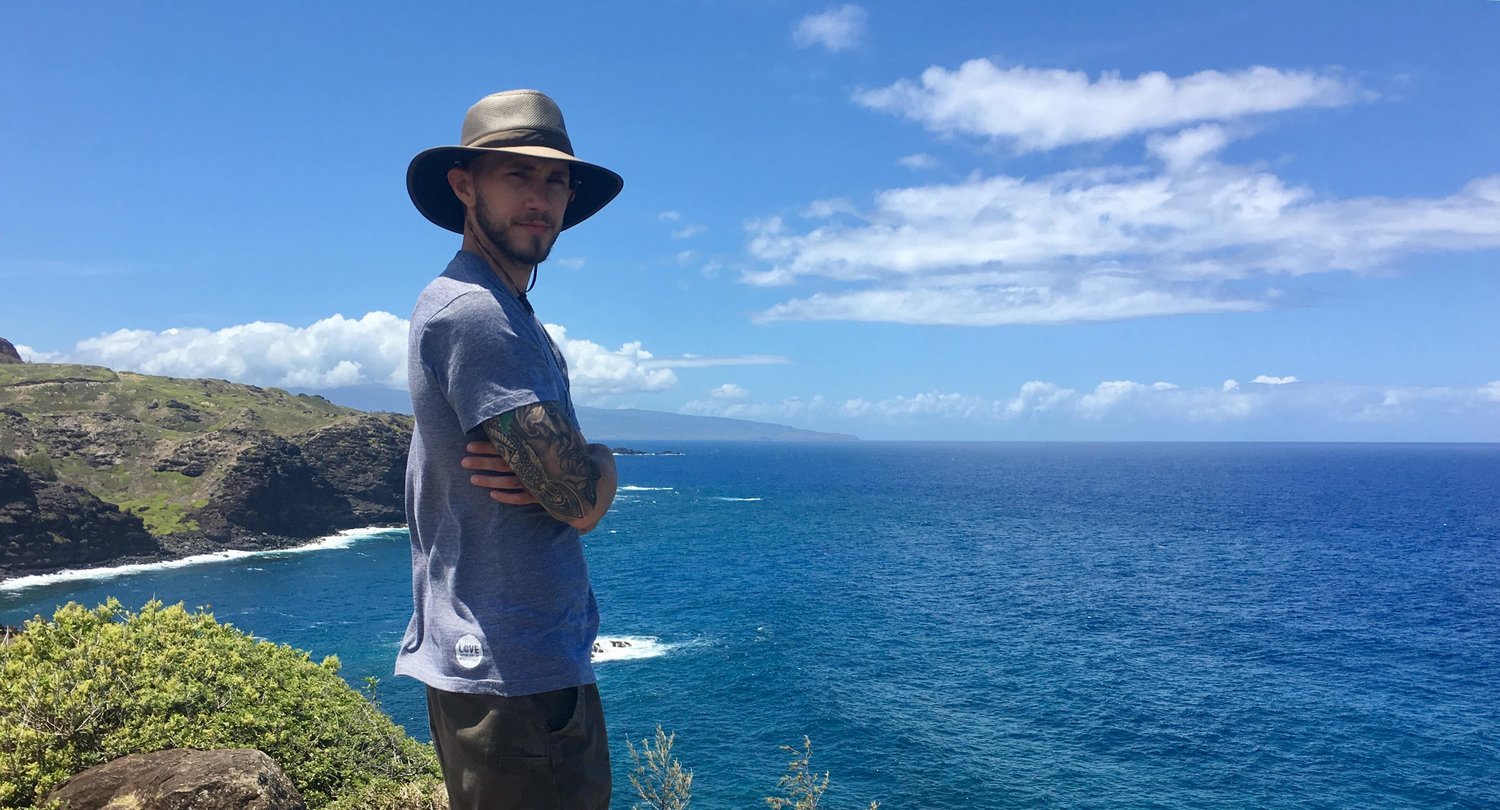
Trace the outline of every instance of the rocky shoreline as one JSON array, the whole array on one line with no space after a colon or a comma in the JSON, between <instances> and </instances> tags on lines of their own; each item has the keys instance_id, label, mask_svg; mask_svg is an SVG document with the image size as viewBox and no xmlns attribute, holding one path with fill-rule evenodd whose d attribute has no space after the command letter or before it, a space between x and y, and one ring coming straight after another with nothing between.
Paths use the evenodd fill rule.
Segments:
<instances>
[{"instance_id":1,"label":"rocky shoreline","mask_svg":"<svg viewBox=\"0 0 1500 810\"><path fill-rule=\"evenodd\" d=\"M404 524L404 470L412 419L398 414L358 412L317 398L218 381L146 377L87 366L6 365L0 379L0 579L73 569L161 562L230 550L254 551L292 548L346 529Z\"/></svg>"}]
</instances>

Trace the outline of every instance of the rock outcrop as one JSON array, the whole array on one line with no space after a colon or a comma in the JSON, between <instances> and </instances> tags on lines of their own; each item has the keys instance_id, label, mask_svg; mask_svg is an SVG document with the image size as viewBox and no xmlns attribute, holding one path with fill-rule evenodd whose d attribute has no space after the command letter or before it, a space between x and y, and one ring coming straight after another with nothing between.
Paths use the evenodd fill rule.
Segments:
<instances>
[{"instance_id":1,"label":"rock outcrop","mask_svg":"<svg viewBox=\"0 0 1500 810\"><path fill-rule=\"evenodd\" d=\"M404 504L406 457L412 434L411 418L392 414L366 414L358 419L329 426L297 437L307 461L319 475L347 497L351 509L363 524L400 523L406 520Z\"/></svg>"},{"instance_id":2,"label":"rock outcrop","mask_svg":"<svg viewBox=\"0 0 1500 810\"><path fill-rule=\"evenodd\" d=\"M363 413L314 397L216 380L188 380L115 372L95 366L0 365L0 455L8 458L0 484L0 578L65 568L232 550L290 547L347 528L404 523L404 470L412 423L408 415Z\"/></svg>"},{"instance_id":3,"label":"rock outcrop","mask_svg":"<svg viewBox=\"0 0 1500 810\"><path fill-rule=\"evenodd\" d=\"M286 774L263 751L248 749L201 751L183 748L126 756L74 775L46 797L72 810L116 810L127 807L136 810L305 810L305 802Z\"/></svg>"},{"instance_id":4,"label":"rock outcrop","mask_svg":"<svg viewBox=\"0 0 1500 810\"><path fill-rule=\"evenodd\" d=\"M7 571L46 570L97 565L129 558L154 559L162 557L163 548L146 529L141 519L97 498L81 487L49 479L46 472L29 468L9 457L0 455L0 575Z\"/></svg>"},{"instance_id":5,"label":"rock outcrop","mask_svg":"<svg viewBox=\"0 0 1500 810\"><path fill-rule=\"evenodd\" d=\"M15 346L9 341L4 338L0 338L0 364L17 364L24 363Z\"/></svg>"},{"instance_id":6,"label":"rock outcrop","mask_svg":"<svg viewBox=\"0 0 1500 810\"><path fill-rule=\"evenodd\" d=\"M259 535L298 537L315 536L360 524L347 498L311 465L298 444L273 435L263 435L231 457L222 459L223 472L209 492L209 505L194 514L203 532L229 541L246 540Z\"/></svg>"}]
</instances>

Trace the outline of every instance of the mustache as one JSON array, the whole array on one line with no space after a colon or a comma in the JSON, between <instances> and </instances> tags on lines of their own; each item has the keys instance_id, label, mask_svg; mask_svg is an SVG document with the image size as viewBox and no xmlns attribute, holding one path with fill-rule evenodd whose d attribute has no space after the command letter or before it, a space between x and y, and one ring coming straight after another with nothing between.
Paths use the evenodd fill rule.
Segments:
<instances>
[{"instance_id":1,"label":"mustache","mask_svg":"<svg viewBox=\"0 0 1500 810\"><path fill-rule=\"evenodd\" d=\"M542 224L548 227L555 227L556 222L553 218L544 214L531 214L522 216L515 220L517 224L531 224L533 223Z\"/></svg>"}]
</instances>

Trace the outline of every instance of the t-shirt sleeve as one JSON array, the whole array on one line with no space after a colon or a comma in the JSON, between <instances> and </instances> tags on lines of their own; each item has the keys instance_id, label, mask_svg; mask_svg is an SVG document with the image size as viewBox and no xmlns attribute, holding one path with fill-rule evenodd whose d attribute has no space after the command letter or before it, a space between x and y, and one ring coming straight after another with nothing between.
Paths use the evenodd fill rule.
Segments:
<instances>
[{"instance_id":1,"label":"t-shirt sleeve","mask_svg":"<svg viewBox=\"0 0 1500 810\"><path fill-rule=\"evenodd\" d=\"M487 419L528 404L544 401L561 401L563 397L545 350L536 340L520 335L501 304L487 290L461 294L426 322L418 339L422 361L458 416L463 430L470 433Z\"/></svg>"}]
</instances>

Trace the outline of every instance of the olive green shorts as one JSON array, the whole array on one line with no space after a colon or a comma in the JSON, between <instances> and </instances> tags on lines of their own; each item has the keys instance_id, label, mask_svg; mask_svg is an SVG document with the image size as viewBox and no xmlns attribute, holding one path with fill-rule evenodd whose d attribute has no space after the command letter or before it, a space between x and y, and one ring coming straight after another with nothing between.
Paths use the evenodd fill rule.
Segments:
<instances>
[{"instance_id":1,"label":"olive green shorts","mask_svg":"<svg viewBox=\"0 0 1500 810\"><path fill-rule=\"evenodd\" d=\"M432 738L443 772L452 810L608 810L611 792L611 773L603 712L596 685L590 684L537 694L513 697L451 693L427 687L427 695Z\"/></svg>"}]
</instances>

